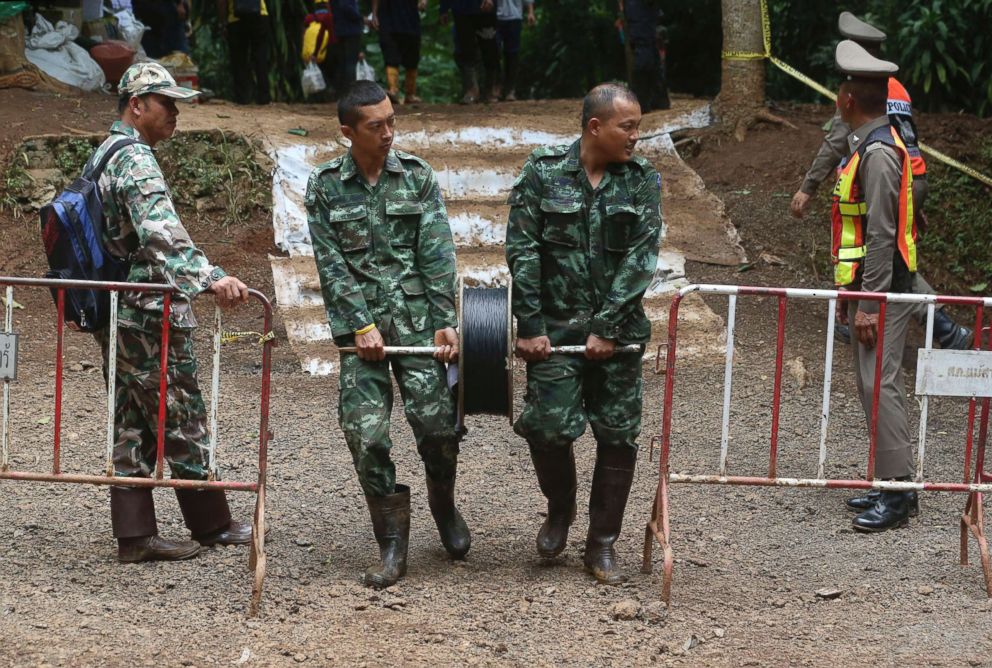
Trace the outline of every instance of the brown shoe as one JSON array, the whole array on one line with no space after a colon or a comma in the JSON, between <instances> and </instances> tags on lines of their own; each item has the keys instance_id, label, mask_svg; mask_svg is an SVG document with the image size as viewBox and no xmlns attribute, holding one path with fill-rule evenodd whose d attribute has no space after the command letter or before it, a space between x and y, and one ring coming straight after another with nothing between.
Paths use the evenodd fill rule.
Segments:
<instances>
[{"instance_id":1,"label":"brown shoe","mask_svg":"<svg viewBox=\"0 0 992 668\"><path fill-rule=\"evenodd\" d=\"M249 524L241 523L232 519L227 527L208 535L195 538L200 545L205 547L219 545L245 545L250 543L252 538L252 526Z\"/></svg>"},{"instance_id":2,"label":"brown shoe","mask_svg":"<svg viewBox=\"0 0 992 668\"><path fill-rule=\"evenodd\" d=\"M137 538L118 538L118 561L125 563L134 563L148 561L173 561L190 559L196 556L200 550L200 545L194 541L172 541L154 535Z\"/></svg>"}]
</instances>

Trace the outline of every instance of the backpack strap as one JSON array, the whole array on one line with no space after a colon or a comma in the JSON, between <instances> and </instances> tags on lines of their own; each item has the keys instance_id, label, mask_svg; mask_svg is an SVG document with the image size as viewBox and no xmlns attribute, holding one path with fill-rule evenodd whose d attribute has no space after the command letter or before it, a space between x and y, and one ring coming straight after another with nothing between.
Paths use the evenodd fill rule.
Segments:
<instances>
[{"instance_id":1,"label":"backpack strap","mask_svg":"<svg viewBox=\"0 0 992 668\"><path fill-rule=\"evenodd\" d=\"M85 176L92 181L97 181L102 174L110 160L119 150L125 147L139 143L136 139L130 138L125 138L114 143L108 148L95 167L84 172Z\"/></svg>"}]
</instances>

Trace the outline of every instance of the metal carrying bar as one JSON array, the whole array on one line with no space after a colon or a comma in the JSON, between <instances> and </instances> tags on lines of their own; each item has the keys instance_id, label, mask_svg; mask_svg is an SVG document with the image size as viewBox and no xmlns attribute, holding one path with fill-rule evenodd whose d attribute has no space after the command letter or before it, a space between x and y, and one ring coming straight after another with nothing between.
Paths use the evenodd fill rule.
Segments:
<instances>
[{"instance_id":1,"label":"metal carrying bar","mask_svg":"<svg viewBox=\"0 0 992 668\"><path fill-rule=\"evenodd\" d=\"M0 465L0 480L73 483L151 488L204 489L252 492L257 496L253 518L253 534L248 567L254 573L249 615L255 616L259 609L266 568L264 547L265 527L265 495L268 444L272 437L269 427L271 388L273 310L270 302L260 291L249 289L249 296L263 308L263 338L259 419L258 467L257 478L252 481L222 481L217 479L217 417L220 392L220 350L222 319L220 308L215 311L213 339L214 349L209 410L210 430L208 461L209 475L208 480L164 479L167 375L171 302L175 292L170 286L154 284L78 281L8 277L0 277L0 285L5 288L6 312L4 322L5 333L12 332L14 287L50 288L56 295L56 364L54 405L53 464L50 472L11 470L9 461L10 441L10 380L4 380L2 415L2 451ZM66 473L61 470L61 448L65 320L64 316L65 290L79 288L110 291L110 322L108 326L106 456L103 474ZM158 293L163 295L161 350L159 361L159 401L156 430L156 466L151 478L114 476L113 451L116 443L115 406L118 321L117 316L118 295L122 292Z\"/></svg>"},{"instance_id":2,"label":"metal carrying bar","mask_svg":"<svg viewBox=\"0 0 992 668\"><path fill-rule=\"evenodd\" d=\"M661 436L651 439L660 443L659 479L645 536L642 572L652 572L652 548L656 539L663 550L662 600L670 604L674 557L671 541L669 485L677 483L866 490L908 490L968 493L968 499L961 521L961 564L967 564L968 532L976 538L981 556L986 592L992 598L992 564L984 532L982 494L992 493L992 476L984 471L992 382L987 383L984 391L970 395L962 482L925 480L924 472L929 394L919 389L921 415L915 481L875 480L878 431L878 411L887 307L892 304L927 304L925 351L932 349L935 306L950 304L975 308L975 354L979 370L967 373L986 373L984 365L990 365L988 328L984 326L984 309L992 307L992 297L970 297L716 285L686 285L674 296L670 309ZM670 469L679 308L686 295L693 293L727 296L728 302L719 465L716 474L673 473ZM865 479L832 479L825 476L832 376L834 321L839 301L869 301L878 303L879 314L874 364L875 370L869 426L869 444ZM727 475L737 304L739 298L748 296L767 297L777 299L776 348L767 476ZM791 299L817 300L828 302L824 373L816 477L779 477L777 470L787 301ZM977 443L974 435L978 403L981 408ZM928 357L921 354L920 369Z\"/></svg>"},{"instance_id":3,"label":"metal carrying bar","mask_svg":"<svg viewBox=\"0 0 992 668\"><path fill-rule=\"evenodd\" d=\"M440 351L442 347L430 346L383 346L384 355L431 356ZM549 354L584 354L587 346L579 345L568 345L564 346L552 346ZM614 352L621 353L640 352L643 348L638 343L621 346L617 346ZM359 348L352 346L338 348L340 353L357 353Z\"/></svg>"}]
</instances>

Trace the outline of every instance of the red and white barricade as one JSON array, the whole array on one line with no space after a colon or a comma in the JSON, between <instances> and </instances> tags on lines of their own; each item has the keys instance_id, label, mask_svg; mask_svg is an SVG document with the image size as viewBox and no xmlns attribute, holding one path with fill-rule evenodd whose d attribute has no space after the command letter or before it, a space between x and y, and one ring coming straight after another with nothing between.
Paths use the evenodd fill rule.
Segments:
<instances>
[{"instance_id":1,"label":"red and white barricade","mask_svg":"<svg viewBox=\"0 0 992 668\"><path fill-rule=\"evenodd\" d=\"M3 329L0 333L0 378L3 382L2 423L0 427L0 480L77 483L160 488L207 489L249 492L256 494L252 541L248 566L254 575L249 615L257 615L266 569L264 546L265 528L265 490L268 442L272 437L268 424L271 386L272 308L268 299L258 291L250 290L250 295L263 309L263 333L227 332L223 331L220 308L216 311L213 330L213 352L209 415L209 476L207 480L190 480L164 477L166 404L160 399L157 424L156 464L154 475L148 478L118 477L113 476L112 454L117 439L114 421L115 406L117 307L119 292L161 293L165 302L161 341L160 369L167 366L170 308L174 292L171 287L155 284L120 283L0 277L6 309ZM65 290L80 287L110 291L111 313L107 377L105 467L100 473L68 473L61 469L61 450L63 431L63 389L65 321L63 317ZM16 380L17 358L19 335L12 330L15 288L41 288L54 291L58 302L55 319L56 341L52 466L50 471L12 470L10 454L15 442L11 437L11 389ZM261 362L259 431L257 478L247 481L217 480L217 430L222 340L255 334L263 345ZM167 373L160 373L159 398L166 395Z\"/></svg>"},{"instance_id":2,"label":"red and white barricade","mask_svg":"<svg viewBox=\"0 0 992 668\"><path fill-rule=\"evenodd\" d=\"M658 371L666 374L661 435L651 442L660 441L659 479L650 520L646 528L642 572L652 573L652 549L655 538L664 550L662 599L670 603L674 555L671 543L670 506L670 486L677 483L850 489L905 490L959 492L969 495L961 519L960 563L968 564L969 533L975 538L981 557L986 590L992 598L992 571L983 520L983 495L992 492L992 475L984 471L992 387L992 353L983 311L992 306L992 298L963 297L713 285L692 285L682 288L673 299L670 309L667 354L664 372L660 367L663 354L659 349ZM722 416L718 469L715 473L672 473L670 467L673 404L677 382L678 320L681 301L690 293L726 296L728 300ZM870 423L866 479L832 479L825 476L829 427L835 320L839 300L871 300L879 303L879 321L875 356L876 372ZM737 302L740 297L769 297L777 299L777 332L767 476L730 475L727 470L734 357L734 342ZM819 444L815 477L780 477L777 470L787 305L790 300L816 300L828 302L825 314L827 326ZM921 408L915 480L911 481L875 480L878 413L886 305L893 303L924 303L928 305L925 344L918 357L916 392ZM925 476L925 459L928 431L928 406L931 395L969 398L962 481L930 481ZM934 312L937 303L975 308L975 350L963 351L932 349ZM693 449L698 451L701 443L693 442Z\"/></svg>"}]
</instances>

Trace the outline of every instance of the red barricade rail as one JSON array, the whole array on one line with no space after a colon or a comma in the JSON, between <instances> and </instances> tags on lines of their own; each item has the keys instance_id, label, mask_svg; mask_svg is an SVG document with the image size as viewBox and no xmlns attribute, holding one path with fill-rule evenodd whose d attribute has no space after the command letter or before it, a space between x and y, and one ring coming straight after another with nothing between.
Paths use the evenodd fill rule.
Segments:
<instances>
[{"instance_id":1,"label":"red barricade rail","mask_svg":"<svg viewBox=\"0 0 992 668\"><path fill-rule=\"evenodd\" d=\"M76 483L161 488L210 489L249 492L256 494L252 541L248 566L253 575L252 593L249 613L252 617L258 613L266 569L264 546L265 528L265 492L268 444L272 436L269 427L269 417L271 386L272 330L273 311L270 301L257 290L249 290L249 294L263 309L263 332L258 337L263 346L262 353L257 479L250 481L223 481L216 479L217 410L219 393L220 348L222 337L220 308L216 313L213 336L214 347L210 419L209 478L205 480L164 479L165 431L166 404L161 399L166 393L167 373L160 373L159 402L157 425L156 464L154 476L147 478L113 476L112 452L116 437L114 425L114 406L116 357L117 305L119 292L159 293L163 295L163 318L160 369L166 369L168 352L170 308L174 291L171 287L157 284L77 281L7 277L0 277L6 305L3 334L13 334L14 287L47 288L55 291L58 307L56 311L56 342L53 459L51 472L11 470L9 465L10 433L10 379L4 377L3 392L0 467L0 480ZM107 430L105 471L101 474L67 473L61 470L63 352L66 323L63 316L65 289L86 288L110 291L111 307L108 365Z\"/></svg>"},{"instance_id":2,"label":"red barricade rail","mask_svg":"<svg viewBox=\"0 0 992 668\"><path fill-rule=\"evenodd\" d=\"M962 566L968 563L969 532L975 538L980 552L987 594L992 598L992 565L984 529L983 494L992 493L992 476L984 470L992 387L992 381L967 394L932 391L934 395L969 397L965 451L962 482L934 482L924 479L924 467L927 432L928 394L923 394L920 401L921 411L915 481L875 480L878 414L886 306L891 303L924 303L929 305L924 350L932 352L934 310L936 304L950 304L975 308L975 351L980 351L981 363L988 364L992 336L985 324L984 309L992 307L992 298L967 297L714 285L688 285L674 296L670 309L665 371L660 368L661 349L657 369L666 374L662 431L652 442L660 441L659 479L645 536L642 572L652 573L652 545L656 539L663 550L662 600L670 604L674 555L671 544L669 487L675 483L800 487L863 490L872 489L958 492L969 494L961 519L960 558ZM728 297L721 447L718 472L714 474L684 474L670 472L672 410L675 391L679 308L686 294L697 293ZM879 302L879 319L876 348L872 410L870 418L868 459L866 479L829 479L824 474L829 417L835 318L838 302L847 299ZM727 469L736 308L737 298L744 296L775 297L778 313L768 469L767 476L728 475ZM790 298L828 301L825 365L818 465L816 476L811 478L786 478L777 475L778 445L787 303ZM977 443L974 435L978 403L981 407Z\"/></svg>"}]
</instances>

